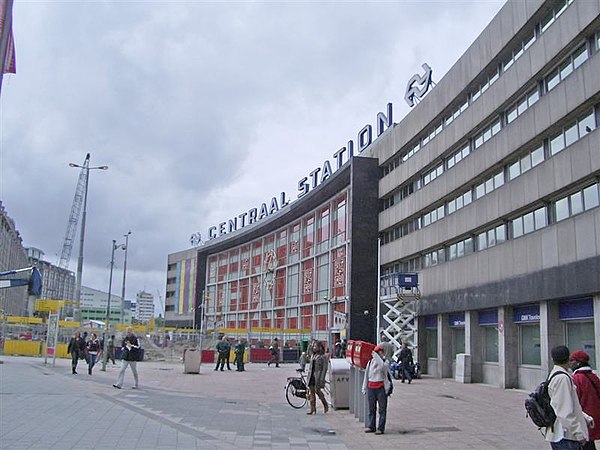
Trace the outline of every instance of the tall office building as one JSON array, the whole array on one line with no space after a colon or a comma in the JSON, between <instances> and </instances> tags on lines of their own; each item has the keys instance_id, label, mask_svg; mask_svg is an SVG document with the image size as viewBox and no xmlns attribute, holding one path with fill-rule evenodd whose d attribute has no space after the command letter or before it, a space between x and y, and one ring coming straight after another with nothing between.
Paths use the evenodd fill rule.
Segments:
<instances>
[{"instance_id":1,"label":"tall office building","mask_svg":"<svg viewBox=\"0 0 600 450\"><path fill-rule=\"evenodd\" d=\"M149 322L154 316L154 299L153 294L143 291L139 291L136 295L136 317L140 322L145 323Z\"/></svg>"},{"instance_id":2,"label":"tall office building","mask_svg":"<svg viewBox=\"0 0 600 450\"><path fill-rule=\"evenodd\" d=\"M0 272L24 268L29 266L26 252L23 245L21 236L17 229L14 221L8 214L0 200ZM28 316L27 286L0 289L0 309L6 314L20 316ZM6 278L22 278L22 275L17 274Z\"/></svg>"}]
</instances>

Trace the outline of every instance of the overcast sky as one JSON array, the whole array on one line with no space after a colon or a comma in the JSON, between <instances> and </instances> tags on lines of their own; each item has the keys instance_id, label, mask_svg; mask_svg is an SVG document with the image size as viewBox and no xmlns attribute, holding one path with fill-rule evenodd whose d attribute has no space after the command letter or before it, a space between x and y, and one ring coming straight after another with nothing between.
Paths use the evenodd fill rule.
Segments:
<instances>
[{"instance_id":1,"label":"overcast sky","mask_svg":"<svg viewBox=\"0 0 600 450\"><path fill-rule=\"evenodd\" d=\"M58 263L80 169L69 168L70 161L82 165L87 152L91 153L91 166L108 165L110 170L90 172L83 280L83 284L107 292L112 239L124 242L123 235L131 230L127 267L127 299L143 289L164 300L167 254L190 248L189 235L200 231L205 239L209 227L261 205L282 191L296 199L298 180L328 159L366 124L375 124L376 114L392 101L396 123L410 111L403 99L407 81L426 61L433 69L433 81L438 81L461 56L498 11L504 1L372 2L152 2L148 1L110 2L31 2L15 0L13 18L18 74L4 77L0 102L0 198L27 246L43 249L49 262ZM124 252L116 252L113 292L120 295ZM78 236L69 268L76 272Z\"/></svg>"}]
</instances>

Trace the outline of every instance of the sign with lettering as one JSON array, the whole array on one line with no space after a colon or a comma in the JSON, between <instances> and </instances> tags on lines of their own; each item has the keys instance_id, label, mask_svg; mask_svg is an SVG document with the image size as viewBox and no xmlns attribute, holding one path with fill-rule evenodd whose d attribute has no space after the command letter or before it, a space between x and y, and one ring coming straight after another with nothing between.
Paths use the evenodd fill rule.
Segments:
<instances>
[{"instance_id":1,"label":"sign with lettering","mask_svg":"<svg viewBox=\"0 0 600 450\"><path fill-rule=\"evenodd\" d=\"M248 211L217 225L210 227L208 231L208 240L213 239L240 229L270 216L286 206L290 203L285 192L281 192L279 197L273 197L270 202L265 202L258 208L253 208ZM351 139L346 146L342 147L332 155L334 160L333 164L328 160L298 181L298 198L302 197L328 179L348 161L354 157L355 142ZM367 124L357 133L356 146L359 155L374 142L372 125ZM386 113L379 112L376 117L376 128L377 138L388 128L393 125L393 112L392 103L388 103ZM198 231L190 236L190 242L195 248L203 244L202 235Z\"/></svg>"}]
</instances>

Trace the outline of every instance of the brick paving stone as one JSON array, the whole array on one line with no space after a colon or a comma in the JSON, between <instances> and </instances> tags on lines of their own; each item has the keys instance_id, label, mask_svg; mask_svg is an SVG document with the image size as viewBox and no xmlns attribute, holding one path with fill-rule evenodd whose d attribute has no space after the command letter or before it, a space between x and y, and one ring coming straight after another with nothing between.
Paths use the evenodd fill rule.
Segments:
<instances>
[{"instance_id":1,"label":"brick paving stone","mask_svg":"<svg viewBox=\"0 0 600 450\"><path fill-rule=\"evenodd\" d=\"M320 409L317 415L307 417L305 409L295 410L286 403L284 392L286 377L295 375L295 365L283 365L279 370L268 370L264 364L248 364L246 373L215 372L205 364L198 375L183 374L183 364L166 362L143 362L139 364L141 390L113 389L119 366L107 366L107 372L95 371L93 376L70 375L68 360L56 360L56 366L44 365L42 359L22 357L3 357L5 363L0 366L0 447L19 449L42 448L75 449L193 449L212 450L258 448L280 449L383 450L390 448L430 449L434 448L545 449L549 448L531 422L524 417L523 401L528 393L517 390L506 390L479 384L465 385L446 380L424 378L409 385L397 383L389 402L386 434L382 436L364 435L364 425L346 410L331 411L325 416ZM95 423L96 429L82 435L79 428L82 417ZM131 383L131 373L125 383Z\"/></svg>"}]
</instances>

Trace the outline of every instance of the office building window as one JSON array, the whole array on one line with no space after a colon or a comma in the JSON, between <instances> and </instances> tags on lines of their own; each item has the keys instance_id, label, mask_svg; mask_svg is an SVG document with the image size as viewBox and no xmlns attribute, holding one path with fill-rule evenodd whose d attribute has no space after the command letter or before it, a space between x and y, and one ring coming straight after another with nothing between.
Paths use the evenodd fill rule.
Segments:
<instances>
[{"instance_id":1,"label":"office building window","mask_svg":"<svg viewBox=\"0 0 600 450\"><path fill-rule=\"evenodd\" d=\"M599 204L599 183L594 184L560 199L555 202L555 216L557 223L565 219L598 206Z\"/></svg>"}]
</instances>

